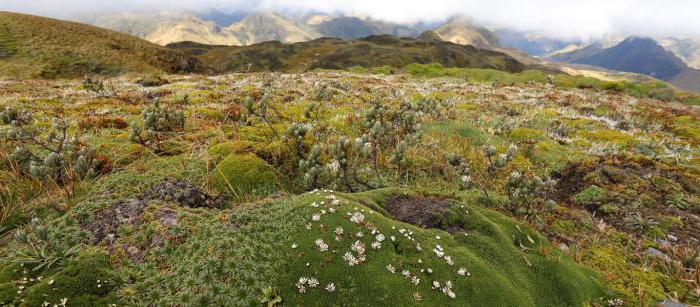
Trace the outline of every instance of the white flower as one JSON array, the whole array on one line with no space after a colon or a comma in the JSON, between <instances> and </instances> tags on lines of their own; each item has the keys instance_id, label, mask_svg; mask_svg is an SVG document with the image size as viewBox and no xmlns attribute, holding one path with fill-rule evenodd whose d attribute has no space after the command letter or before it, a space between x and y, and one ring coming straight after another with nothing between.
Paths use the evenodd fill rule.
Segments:
<instances>
[{"instance_id":1,"label":"white flower","mask_svg":"<svg viewBox=\"0 0 700 307\"><path fill-rule=\"evenodd\" d=\"M317 287L319 284L318 280L315 278L309 278L308 283L309 286L313 288Z\"/></svg>"},{"instance_id":2,"label":"white flower","mask_svg":"<svg viewBox=\"0 0 700 307\"><path fill-rule=\"evenodd\" d=\"M390 264L386 266L387 270L392 273L395 273L396 268L394 267Z\"/></svg>"},{"instance_id":3,"label":"white flower","mask_svg":"<svg viewBox=\"0 0 700 307\"><path fill-rule=\"evenodd\" d=\"M391 241L395 241L395 236L390 236Z\"/></svg>"},{"instance_id":4,"label":"white flower","mask_svg":"<svg viewBox=\"0 0 700 307\"><path fill-rule=\"evenodd\" d=\"M298 244L297 243L293 243L291 246L292 249L296 249L298 246Z\"/></svg>"},{"instance_id":5,"label":"white flower","mask_svg":"<svg viewBox=\"0 0 700 307\"><path fill-rule=\"evenodd\" d=\"M352 213L350 220L355 223L359 224L363 222L365 218L365 217L362 213L355 211L357 212Z\"/></svg>"},{"instance_id":6,"label":"white flower","mask_svg":"<svg viewBox=\"0 0 700 307\"><path fill-rule=\"evenodd\" d=\"M446 256L444 257L448 265L454 265L454 263L451 257L452 256Z\"/></svg>"},{"instance_id":7,"label":"white flower","mask_svg":"<svg viewBox=\"0 0 700 307\"><path fill-rule=\"evenodd\" d=\"M306 292L306 288L303 286L298 286L298 289L299 293L304 293Z\"/></svg>"},{"instance_id":8,"label":"white flower","mask_svg":"<svg viewBox=\"0 0 700 307\"><path fill-rule=\"evenodd\" d=\"M340 235L342 235L344 232L343 228L340 226L338 226L335 230L335 234Z\"/></svg>"},{"instance_id":9,"label":"white flower","mask_svg":"<svg viewBox=\"0 0 700 307\"><path fill-rule=\"evenodd\" d=\"M327 210L331 213L335 213L336 212L335 208L330 208Z\"/></svg>"},{"instance_id":10,"label":"white flower","mask_svg":"<svg viewBox=\"0 0 700 307\"><path fill-rule=\"evenodd\" d=\"M429 269L428 267L427 272L431 274L433 273L433 270L430 268Z\"/></svg>"},{"instance_id":11,"label":"white flower","mask_svg":"<svg viewBox=\"0 0 700 307\"><path fill-rule=\"evenodd\" d=\"M321 215L319 214L315 214L313 215L312 216L312 221L319 221L321 219Z\"/></svg>"},{"instance_id":12,"label":"white flower","mask_svg":"<svg viewBox=\"0 0 700 307\"><path fill-rule=\"evenodd\" d=\"M355 242L352 244L351 249L359 254L364 254L365 250L365 244L359 241L359 240Z\"/></svg>"},{"instance_id":13,"label":"white flower","mask_svg":"<svg viewBox=\"0 0 700 307\"><path fill-rule=\"evenodd\" d=\"M406 277L410 277L410 271L406 270L404 270L403 272L402 270L402 275L404 275Z\"/></svg>"},{"instance_id":14,"label":"white flower","mask_svg":"<svg viewBox=\"0 0 700 307\"><path fill-rule=\"evenodd\" d=\"M319 248L320 251L323 252L328 250L329 246L321 239L317 239L315 242L315 243Z\"/></svg>"},{"instance_id":15,"label":"white flower","mask_svg":"<svg viewBox=\"0 0 700 307\"><path fill-rule=\"evenodd\" d=\"M420 279L416 276L414 276L411 278L411 282L415 285L418 285L420 283Z\"/></svg>"},{"instance_id":16,"label":"white flower","mask_svg":"<svg viewBox=\"0 0 700 307\"><path fill-rule=\"evenodd\" d=\"M457 273L458 275L465 276L466 274L467 273L465 268L462 267L458 269Z\"/></svg>"},{"instance_id":17,"label":"white flower","mask_svg":"<svg viewBox=\"0 0 700 307\"><path fill-rule=\"evenodd\" d=\"M351 266L359 264L359 262L357 258L351 253L350 252L346 252L343 257L343 259L347 262L349 266Z\"/></svg>"},{"instance_id":18,"label":"white flower","mask_svg":"<svg viewBox=\"0 0 700 307\"><path fill-rule=\"evenodd\" d=\"M436 239L439 240L442 238L439 236L435 236Z\"/></svg>"},{"instance_id":19,"label":"white flower","mask_svg":"<svg viewBox=\"0 0 700 307\"><path fill-rule=\"evenodd\" d=\"M330 283L326 285L325 289L329 292L333 292L335 291L335 287L334 283Z\"/></svg>"},{"instance_id":20,"label":"white flower","mask_svg":"<svg viewBox=\"0 0 700 307\"><path fill-rule=\"evenodd\" d=\"M305 227L308 231L309 230L312 228L312 224L308 223L310 224L306 224Z\"/></svg>"},{"instance_id":21,"label":"white flower","mask_svg":"<svg viewBox=\"0 0 700 307\"><path fill-rule=\"evenodd\" d=\"M339 171L340 165L338 161L337 160L333 160L328 166L331 172L336 173Z\"/></svg>"},{"instance_id":22,"label":"white flower","mask_svg":"<svg viewBox=\"0 0 700 307\"><path fill-rule=\"evenodd\" d=\"M314 207L315 208L320 206L315 202L314 201L311 205L311 207Z\"/></svg>"},{"instance_id":23,"label":"white flower","mask_svg":"<svg viewBox=\"0 0 700 307\"><path fill-rule=\"evenodd\" d=\"M456 294L450 289L451 290L448 290L447 294L450 298L454 299L456 298Z\"/></svg>"},{"instance_id":24,"label":"white flower","mask_svg":"<svg viewBox=\"0 0 700 307\"><path fill-rule=\"evenodd\" d=\"M359 231L361 232L358 232L354 235L359 238L363 237L364 233L363 235L363 232Z\"/></svg>"},{"instance_id":25,"label":"white flower","mask_svg":"<svg viewBox=\"0 0 700 307\"><path fill-rule=\"evenodd\" d=\"M380 233L375 236L377 237L375 237L378 242L383 242L385 240L385 236L382 234Z\"/></svg>"},{"instance_id":26,"label":"white flower","mask_svg":"<svg viewBox=\"0 0 700 307\"><path fill-rule=\"evenodd\" d=\"M372 249L377 249L381 248L381 243L376 241L375 241L372 243L371 244Z\"/></svg>"},{"instance_id":27,"label":"white flower","mask_svg":"<svg viewBox=\"0 0 700 307\"><path fill-rule=\"evenodd\" d=\"M437 281L433 281L433 288L440 288L440 283Z\"/></svg>"}]
</instances>

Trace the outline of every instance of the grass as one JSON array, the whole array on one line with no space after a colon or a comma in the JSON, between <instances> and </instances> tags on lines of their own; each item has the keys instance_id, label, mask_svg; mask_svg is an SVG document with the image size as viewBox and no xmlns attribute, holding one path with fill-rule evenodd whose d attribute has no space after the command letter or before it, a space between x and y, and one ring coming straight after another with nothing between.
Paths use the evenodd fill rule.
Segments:
<instances>
[{"instance_id":1,"label":"grass","mask_svg":"<svg viewBox=\"0 0 700 307\"><path fill-rule=\"evenodd\" d=\"M197 70L197 62L181 53L123 34L86 25L46 18L0 11L0 48L5 54L0 63L1 76L5 78L72 78L81 77L86 74L102 74L113 75L132 72L149 73L171 73Z\"/></svg>"}]
</instances>

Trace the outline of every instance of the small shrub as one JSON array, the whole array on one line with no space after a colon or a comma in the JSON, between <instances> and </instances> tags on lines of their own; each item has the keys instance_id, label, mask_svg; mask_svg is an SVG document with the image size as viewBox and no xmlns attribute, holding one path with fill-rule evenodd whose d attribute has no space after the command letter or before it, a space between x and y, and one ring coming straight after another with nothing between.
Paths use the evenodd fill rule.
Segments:
<instances>
[{"instance_id":1,"label":"small shrub","mask_svg":"<svg viewBox=\"0 0 700 307\"><path fill-rule=\"evenodd\" d=\"M167 153L164 142L176 132L184 129L185 123L185 118L184 111L170 107L162 107L157 101L154 105L147 108L142 111L142 115L144 123L143 127L136 123L132 123L132 130L129 139L133 142L149 148L153 150L158 154L163 154Z\"/></svg>"},{"instance_id":2,"label":"small shrub","mask_svg":"<svg viewBox=\"0 0 700 307\"><path fill-rule=\"evenodd\" d=\"M149 76L144 78L143 78L136 81L136 83L144 87L157 87L169 84L169 81L159 76Z\"/></svg>"}]
</instances>

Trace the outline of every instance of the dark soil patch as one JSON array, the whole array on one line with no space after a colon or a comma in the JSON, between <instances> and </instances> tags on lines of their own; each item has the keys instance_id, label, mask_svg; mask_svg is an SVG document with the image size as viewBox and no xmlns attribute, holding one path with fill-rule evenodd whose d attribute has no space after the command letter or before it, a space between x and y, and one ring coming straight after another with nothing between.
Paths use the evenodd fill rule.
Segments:
<instances>
[{"instance_id":1,"label":"dark soil patch","mask_svg":"<svg viewBox=\"0 0 700 307\"><path fill-rule=\"evenodd\" d=\"M148 202L141 200L128 200L126 201L120 201L106 208L96 212L90 221L82 224L83 228L92 234L91 243L97 243L109 236L111 241L115 237L118 229L123 225L135 225L139 223L141 216Z\"/></svg>"},{"instance_id":2,"label":"dark soil patch","mask_svg":"<svg viewBox=\"0 0 700 307\"><path fill-rule=\"evenodd\" d=\"M223 198L210 195L198 187L187 181L165 181L155 185L143 193L140 199L149 200L159 200L175 202L183 206L194 208L199 208L204 207L213 208L221 206L223 203Z\"/></svg>"},{"instance_id":3,"label":"dark soil patch","mask_svg":"<svg viewBox=\"0 0 700 307\"><path fill-rule=\"evenodd\" d=\"M391 197L384 207L395 219L423 228L431 228L444 230L454 234L462 228L456 225L451 225L450 221L451 219L450 204L449 200L432 197L419 197L413 196L402 195Z\"/></svg>"},{"instance_id":4,"label":"dark soil patch","mask_svg":"<svg viewBox=\"0 0 700 307\"><path fill-rule=\"evenodd\" d=\"M122 200L96 212L90 220L81 224L82 228L86 230L92 234L91 243L98 243L108 237L111 244L118 234L118 230L122 225L139 226L142 222L142 215L151 200L158 200L176 203L182 206L194 208L206 207L211 208L222 206L224 200L220 197L210 195L198 187L187 181L164 181L153 186L136 199ZM157 211L155 218L165 226L171 226L177 223L177 212L169 208Z\"/></svg>"}]
</instances>

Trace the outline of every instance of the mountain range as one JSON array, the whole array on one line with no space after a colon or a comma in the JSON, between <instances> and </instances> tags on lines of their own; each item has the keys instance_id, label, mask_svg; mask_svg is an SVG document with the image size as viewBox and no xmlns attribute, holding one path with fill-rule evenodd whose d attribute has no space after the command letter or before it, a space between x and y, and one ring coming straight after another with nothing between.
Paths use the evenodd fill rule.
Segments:
<instances>
[{"instance_id":1,"label":"mountain range","mask_svg":"<svg viewBox=\"0 0 700 307\"><path fill-rule=\"evenodd\" d=\"M653 39L645 37L633 37L625 38L621 43L605 48L601 43L595 43L569 52L556 54L551 58L562 61L596 66L619 71L638 73L650 76L670 83L687 90L700 91L700 70L691 67L680 58Z\"/></svg>"}]
</instances>

